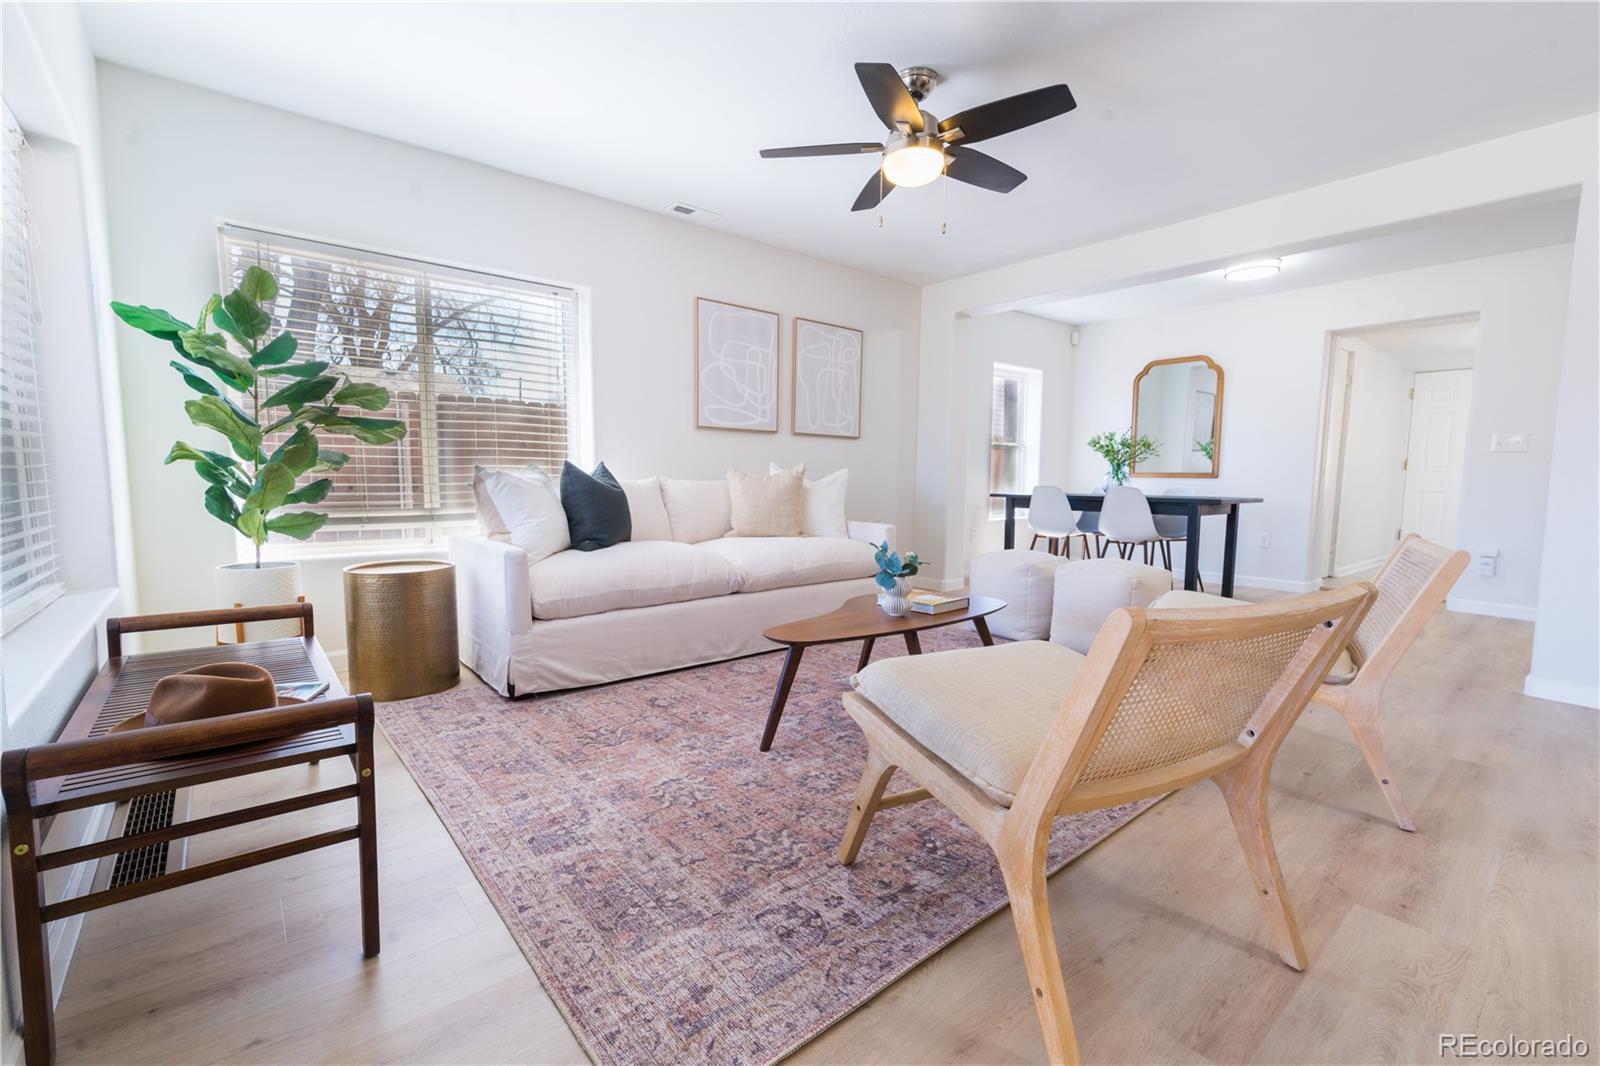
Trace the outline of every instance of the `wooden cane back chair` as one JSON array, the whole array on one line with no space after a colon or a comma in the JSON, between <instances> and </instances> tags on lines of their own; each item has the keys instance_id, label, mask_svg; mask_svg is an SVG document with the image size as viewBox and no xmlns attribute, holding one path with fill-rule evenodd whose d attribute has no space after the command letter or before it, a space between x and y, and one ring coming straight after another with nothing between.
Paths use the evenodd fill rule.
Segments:
<instances>
[{"instance_id":1,"label":"wooden cane back chair","mask_svg":"<svg viewBox=\"0 0 1600 1066\"><path fill-rule=\"evenodd\" d=\"M1401 830L1415 830L1411 813L1396 785L1381 733L1379 717L1382 693L1393 671L1440 608L1468 562L1468 552L1444 547L1411 533L1398 544L1374 579L1378 597L1350 641L1350 663L1341 664L1313 696L1312 702L1335 709L1346 721Z\"/></svg>"},{"instance_id":2,"label":"wooden cane back chair","mask_svg":"<svg viewBox=\"0 0 1600 1066\"><path fill-rule=\"evenodd\" d=\"M999 858L1050 1060L1076 1063L1078 1050L1048 908L1045 871L1047 845L1054 817L1155 796L1203 779L1214 780L1223 794L1281 959L1299 971L1307 959L1285 892L1268 822L1266 795L1272 762L1284 737L1352 635L1374 596L1371 586L1362 584L1263 605L1193 610L1119 609L1108 618L1054 711L1039 724L1036 750L1008 804L977 784L896 720L895 713L858 691L845 694L844 705L866 735L868 760L839 851L840 863L852 864L876 811L929 798L936 798L975 829ZM978 700L985 684L982 656L1006 651L1003 647L945 654L975 656L963 667L973 685L973 705L938 708L977 730L990 715ZM883 791L897 767L922 787L886 797ZM878 666L913 684L919 665L887 666ZM879 689L883 704L899 706L890 692L861 678L861 689ZM923 691L912 697L923 702L938 694Z\"/></svg>"}]
</instances>

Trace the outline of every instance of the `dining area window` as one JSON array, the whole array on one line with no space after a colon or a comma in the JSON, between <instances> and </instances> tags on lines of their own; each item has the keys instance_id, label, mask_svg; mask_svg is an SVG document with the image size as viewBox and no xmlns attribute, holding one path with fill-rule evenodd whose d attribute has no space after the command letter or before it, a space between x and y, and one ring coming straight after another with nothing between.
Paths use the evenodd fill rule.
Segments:
<instances>
[{"instance_id":1,"label":"dining area window","mask_svg":"<svg viewBox=\"0 0 1600 1066\"><path fill-rule=\"evenodd\" d=\"M991 439L989 455L989 484L991 493L1026 492L1037 482L1039 474L1041 410L1043 375L1041 370L995 362L993 366L991 401ZM1003 506L991 499L991 518L1003 515Z\"/></svg>"}]
</instances>

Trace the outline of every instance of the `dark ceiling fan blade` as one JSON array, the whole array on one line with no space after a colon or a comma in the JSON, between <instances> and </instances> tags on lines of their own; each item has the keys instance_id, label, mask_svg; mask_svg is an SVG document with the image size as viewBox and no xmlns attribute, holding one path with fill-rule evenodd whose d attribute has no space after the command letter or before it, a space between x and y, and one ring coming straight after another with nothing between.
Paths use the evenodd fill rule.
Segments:
<instances>
[{"instance_id":1,"label":"dark ceiling fan blade","mask_svg":"<svg viewBox=\"0 0 1600 1066\"><path fill-rule=\"evenodd\" d=\"M861 84L874 110L887 128L895 129L897 122L905 122L913 133L923 133L924 126L918 106L894 67L886 63L855 63L855 69Z\"/></svg>"},{"instance_id":2,"label":"dark ceiling fan blade","mask_svg":"<svg viewBox=\"0 0 1600 1066\"><path fill-rule=\"evenodd\" d=\"M843 143L764 149L759 153L762 158L782 158L854 155L881 152L884 145L877 143L859 142L861 143Z\"/></svg>"},{"instance_id":3,"label":"dark ceiling fan blade","mask_svg":"<svg viewBox=\"0 0 1600 1066\"><path fill-rule=\"evenodd\" d=\"M1024 173L992 157L973 149L954 144L945 148L948 158L946 174L949 178L999 193L1009 193L1028 178Z\"/></svg>"},{"instance_id":4,"label":"dark ceiling fan blade","mask_svg":"<svg viewBox=\"0 0 1600 1066\"><path fill-rule=\"evenodd\" d=\"M1041 122L1072 110L1077 105L1068 86L1062 84L1034 90L975 107L950 116L939 123L938 129L941 135L959 127L963 135L957 143L970 143L998 136Z\"/></svg>"},{"instance_id":5,"label":"dark ceiling fan blade","mask_svg":"<svg viewBox=\"0 0 1600 1066\"><path fill-rule=\"evenodd\" d=\"M858 195L852 207L852 212L867 210L876 206L896 187L888 178L881 175L881 171L875 170Z\"/></svg>"}]
</instances>

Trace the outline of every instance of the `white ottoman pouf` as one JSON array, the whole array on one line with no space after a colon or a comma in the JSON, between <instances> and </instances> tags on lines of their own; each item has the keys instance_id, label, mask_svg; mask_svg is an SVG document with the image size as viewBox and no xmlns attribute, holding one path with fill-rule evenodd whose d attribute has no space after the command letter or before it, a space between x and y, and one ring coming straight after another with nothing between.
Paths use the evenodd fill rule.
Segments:
<instances>
[{"instance_id":1,"label":"white ottoman pouf","mask_svg":"<svg viewBox=\"0 0 1600 1066\"><path fill-rule=\"evenodd\" d=\"M1007 602L1006 608L989 616L986 621L993 635L1015 640L1043 640L1050 634L1056 570L1065 564L1065 560L1048 552L1013 550L985 553L972 560L969 582L972 595L995 597Z\"/></svg>"},{"instance_id":2,"label":"white ottoman pouf","mask_svg":"<svg viewBox=\"0 0 1600 1066\"><path fill-rule=\"evenodd\" d=\"M1051 640L1081 653L1087 653L1104 621L1114 610L1124 607L1145 607L1172 589L1173 575L1167 570L1126 560L1103 558L1066 563L1055 571L1053 606L1049 635Z\"/></svg>"}]
</instances>

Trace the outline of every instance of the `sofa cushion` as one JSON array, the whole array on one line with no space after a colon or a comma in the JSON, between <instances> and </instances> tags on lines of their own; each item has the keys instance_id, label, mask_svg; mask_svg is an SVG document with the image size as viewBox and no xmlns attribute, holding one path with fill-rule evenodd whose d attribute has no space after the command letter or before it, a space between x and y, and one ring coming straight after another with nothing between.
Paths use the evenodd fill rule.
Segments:
<instances>
[{"instance_id":1,"label":"sofa cushion","mask_svg":"<svg viewBox=\"0 0 1600 1066\"><path fill-rule=\"evenodd\" d=\"M846 515L846 499L848 483L848 469L841 469L821 478L805 480L805 506L804 535L847 537L849 533ZM782 468L771 462L768 473L779 473Z\"/></svg>"},{"instance_id":2,"label":"sofa cushion","mask_svg":"<svg viewBox=\"0 0 1600 1066\"><path fill-rule=\"evenodd\" d=\"M727 561L739 575L741 592L752 592L873 576L877 572L872 547L866 543L845 538L825 537L725 537L696 546Z\"/></svg>"},{"instance_id":3,"label":"sofa cushion","mask_svg":"<svg viewBox=\"0 0 1600 1066\"><path fill-rule=\"evenodd\" d=\"M592 552L564 551L529 567L533 617L545 620L583 616L621 609L656 605L726 595L740 590L740 578L734 566L725 559L700 547L667 541L630 541Z\"/></svg>"},{"instance_id":4,"label":"sofa cushion","mask_svg":"<svg viewBox=\"0 0 1600 1066\"><path fill-rule=\"evenodd\" d=\"M1009 807L1047 733L1062 710L1069 691L1086 658L1053 642L1026 641L994 646L883 659L871 664L852 679L853 686L896 724L1001 804Z\"/></svg>"},{"instance_id":5,"label":"sofa cushion","mask_svg":"<svg viewBox=\"0 0 1600 1066\"><path fill-rule=\"evenodd\" d=\"M619 481L627 497L631 522L631 540L637 541L652 540L672 541L670 523L660 490L660 478Z\"/></svg>"},{"instance_id":6,"label":"sofa cushion","mask_svg":"<svg viewBox=\"0 0 1600 1066\"><path fill-rule=\"evenodd\" d=\"M751 474L729 467L727 474L730 502L731 535L737 537L786 537L803 535L805 523L805 507L804 466L800 466L767 474Z\"/></svg>"},{"instance_id":7,"label":"sofa cushion","mask_svg":"<svg viewBox=\"0 0 1600 1066\"><path fill-rule=\"evenodd\" d=\"M602 461L590 475L570 462L564 462L561 483L561 501L567 516L572 548L581 551L593 551L631 540L631 520L626 493Z\"/></svg>"},{"instance_id":8,"label":"sofa cushion","mask_svg":"<svg viewBox=\"0 0 1600 1066\"><path fill-rule=\"evenodd\" d=\"M568 518L555 484L538 464L529 464L524 470L515 472L476 467L473 481L480 527L492 539L509 542L527 554L533 563L570 547Z\"/></svg>"},{"instance_id":9,"label":"sofa cushion","mask_svg":"<svg viewBox=\"0 0 1600 1066\"><path fill-rule=\"evenodd\" d=\"M673 540L682 543L697 543L723 537L732 529L729 489L726 480L691 480L662 477L660 481L661 493L669 519Z\"/></svg>"}]
</instances>

